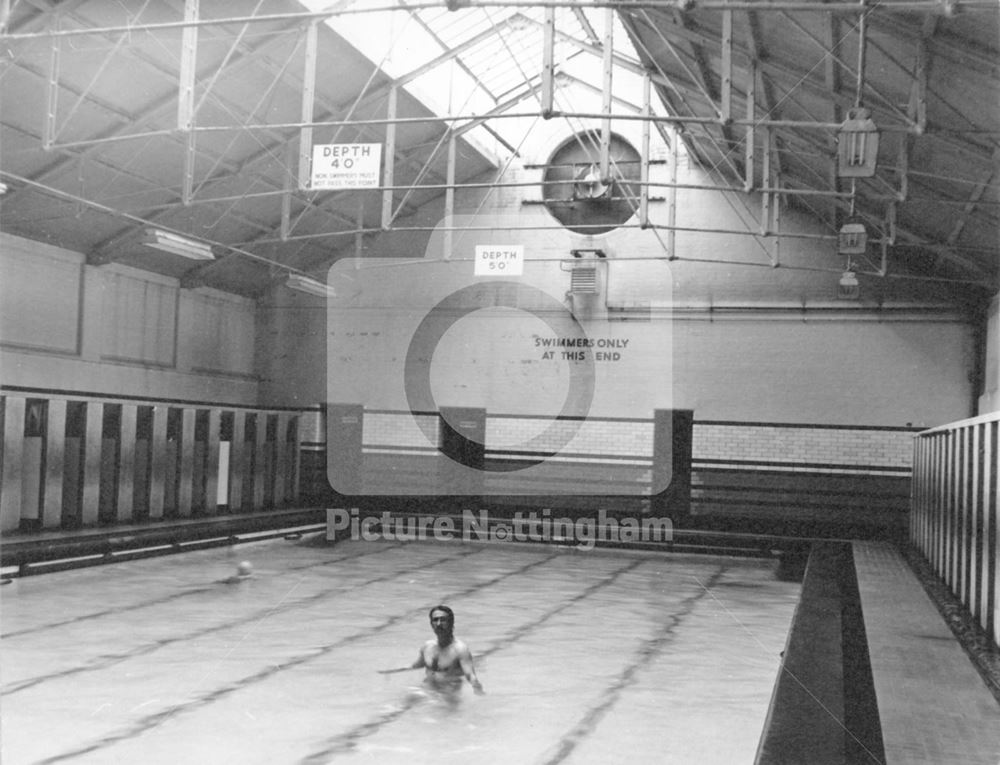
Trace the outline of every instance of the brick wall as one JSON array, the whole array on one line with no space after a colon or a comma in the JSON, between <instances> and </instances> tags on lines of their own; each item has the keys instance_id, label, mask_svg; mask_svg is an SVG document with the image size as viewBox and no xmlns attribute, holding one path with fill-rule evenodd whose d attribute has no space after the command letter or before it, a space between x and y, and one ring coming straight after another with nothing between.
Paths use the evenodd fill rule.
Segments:
<instances>
[{"instance_id":1,"label":"brick wall","mask_svg":"<svg viewBox=\"0 0 1000 765\"><path fill-rule=\"evenodd\" d=\"M429 439L425 433L439 435L439 417L432 415L412 415L408 413L365 412L363 426L363 445L368 446L383 446L425 448L434 445L428 443Z\"/></svg>"},{"instance_id":2,"label":"brick wall","mask_svg":"<svg viewBox=\"0 0 1000 765\"><path fill-rule=\"evenodd\" d=\"M844 472L861 473L909 472L912 464L913 440L916 430L862 427L825 427L778 424L728 423L703 422L694 424L693 456L695 461L721 465L728 462L739 464L751 463L765 469L801 470L841 468Z\"/></svg>"},{"instance_id":3,"label":"brick wall","mask_svg":"<svg viewBox=\"0 0 1000 765\"><path fill-rule=\"evenodd\" d=\"M653 452L653 422L592 419L582 421L562 421L554 424L547 418L506 418L498 417L487 419L487 446L494 449L507 450L516 450L535 438L540 439L532 444L532 448L538 450L549 448L580 455L634 456L649 457Z\"/></svg>"},{"instance_id":4,"label":"brick wall","mask_svg":"<svg viewBox=\"0 0 1000 765\"><path fill-rule=\"evenodd\" d=\"M871 427L838 427L810 425L725 422L694 422L693 455L695 463L718 466L739 465L760 469L803 470L829 469L852 473L909 474L912 462L913 438L918 429ZM594 419L553 423L548 417L494 417L487 418L486 439L489 450L516 451L531 443L531 449L541 451L551 448L578 455L649 458L653 452L653 425L650 421ZM429 442L412 416L404 412L366 412L364 422L365 446L427 448ZM325 442L320 412L305 413L299 421L302 444L323 446ZM434 415L422 415L428 433L438 433L438 421ZM575 435L567 442L565 437L575 431Z\"/></svg>"},{"instance_id":5,"label":"brick wall","mask_svg":"<svg viewBox=\"0 0 1000 765\"><path fill-rule=\"evenodd\" d=\"M898 535L905 526L909 500L914 428L864 427L705 421L694 423L690 507L700 524L732 522L766 533L822 535L825 524L838 533ZM608 495L629 495L640 485L648 487L654 448L654 427L651 421L595 418L554 423L547 417L490 416L486 424L486 445L493 458L530 458L530 453L556 452L558 456L543 459L541 472L530 476L530 494L574 497L574 506L597 485ZM366 411L364 421L364 446L382 480L422 476L433 482L438 473L419 461L433 456L427 437L407 411ZM303 453L303 478L308 480L309 464L317 474L312 484L326 486L325 466L318 463L326 453L325 434L321 434L308 461ZM408 473L405 461L387 468L376 460L390 454L414 460ZM436 433L439 422L435 415L425 415L428 433ZM560 472L566 465L578 472L570 485ZM303 418L303 449L308 449L309 418ZM567 431L576 433L567 441Z\"/></svg>"}]
</instances>

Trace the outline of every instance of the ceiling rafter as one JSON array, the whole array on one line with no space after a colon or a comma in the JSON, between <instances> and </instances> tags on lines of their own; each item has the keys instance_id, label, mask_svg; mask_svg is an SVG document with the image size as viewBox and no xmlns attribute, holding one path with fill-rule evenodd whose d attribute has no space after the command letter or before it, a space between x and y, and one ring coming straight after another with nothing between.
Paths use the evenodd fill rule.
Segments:
<instances>
[{"instance_id":1,"label":"ceiling rafter","mask_svg":"<svg viewBox=\"0 0 1000 765\"><path fill-rule=\"evenodd\" d=\"M847 74L858 80L859 86L863 85L863 90L852 99L852 107L856 98L863 98L866 104L870 109L874 107L871 96L877 96L881 104L881 110L890 112L904 124L908 124L908 117L905 111L897 106L894 98L882 92L880 88L872 84L871 79L864 76L865 72L858 72L849 64L843 61L837 54L840 48L839 42L836 47L831 48L828 43L817 37L803 25L785 12L783 15L800 33L804 38L810 41L822 51L824 60L832 56L840 68ZM868 98L864 98L867 92ZM839 96L839 92L834 91Z\"/></svg>"},{"instance_id":2,"label":"ceiling rafter","mask_svg":"<svg viewBox=\"0 0 1000 765\"><path fill-rule=\"evenodd\" d=\"M276 38L271 38L262 45L255 47L248 46L237 61L229 64L231 69L240 61L248 63L264 63L271 71L275 71L268 58L258 56L269 46L276 43ZM170 91L162 100L161 104L138 119L145 123L158 118L160 109L171 108L175 105L175 91ZM259 154L252 158L251 163L271 156L271 150L284 144L289 138L288 134L275 132L271 145L265 145ZM110 256L103 250L111 246L129 234L120 232L99 245L92 256L94 262L102 262ZM230 176L239 176L249 163L245 163L235 166L230 163L223 163L226 173ZM244 221L266 233L273 233L275 227L262 221L247 219ZM306 198L303 202L307 208L323 209L322 205L315 205ZM214 179L208 179L202 183L223 181L228 176L221 176ZM158 65L154 65L156 69L168 77L174 74L161 69ZM296 24L282 31L290 31L300 25ZM230 110L235 111L236 105L229 104ZM202 201L194 198L191 203L199 203ZM276 194L282 190L275 184ZM216 200L207 200L208 204ZM126 230L135 230L134 226Z\"/></svg>"},{"instance_id":3,"label":"ceiling rafter","mask_svg":"<svg viewBox=\"0 0 1000 765\"><path fill-rule=\"evenodd\" d=\"M109 172L126 177L146 185L150 185L149 193L161 193L165 191L162 186L152 186L149 178L130 171L127 167L120 165L114 165L101 158L99 152L92 152L77 154L64 150L59 153L65 155L58 161L58 168L62 171L67 170L72 166L78 167L83 163L90 163L95 166L106 168ZM44 183L47 177L54 173L45 172L31 176L28 183L13 184L5 195L5 201L17 199L30 192L30 183ZM29 132L16 126L7 125L6 129L17 133L37 143L41 144L41 138L38 134Z\"/></svg>"},{"instance_id":4,"label":"ceiling rafter","mask_svg":"<svg viewBox=\"0 0 1000 765\"><path fill-rule=\"evenodd\" d=\"M851 105L851 97L842 93L838 66L835 55L826 57L827 65L823 90L833 95L830 122L840 123L843 118L842 107ZM762 76L770 83L769 74L782 68L779 61L761 56L756 52L751 31L750 37L749 54L761 62L759 69ZM830 157L830 187L839 192L842 187L837 175L833 149L828 146L826 152ZM795 78L795 83L809 85L809 78L803 78L799 70L791 71L790 67L781 73ZM828 208L831 212L833 229L839 228L838 220L841 213L841 207L834 202ZM959 144L966 151L975 151L976 147L960 138L950 140L943 138L946 142ZM704 41L708 35L692 34L690 29L684 27L680 36L694 37L699 41ZM920 124L909 115L913 113L908 110L905 114L913 125ZM839 35L832 31L829 35L830 42L839 39ZM960 259L961 266L967 269L971 261ZM775 131L776 135L779 139L783 131ZM832 23L836 24L836 17L831 14ZM777 158L781 156L781 151L774 153ZM832 134L829 143L835 145ZM903 140L912 140L909 135ZM836 78L832 74L831 69L836 73ZM754 30L751 22L750 29Z\"/></svg>"},{"instance_id":5,"label":"ceiling rafter","mask_svg":"<svg viewBox=\"0 0 1000 765\"><path fill-rule=\"evenodd\" d=\"M907 198L906 202L914 204L936 204L965 207L973 194L963 195L945 193L941 186L919 175L914 175L910 182L911 190L922 190L923 196ZM981 223L988 226L997 227L1000 222L1000 199L988 203L980 196L976 202L975 208L971 213L970 217L981 219Z\"/></svg>"},{"instance_id":6,"label":"ceiling rafter","mask_svg":"<svg viewBox=\"0 0 1000 765\"><path fill-rule=\"evenodd\" d=\"M612 52L612 63L617 67L625 71L642 76L650 76L654 84L667 84L660 74L647 68L639 61L617 51ZM554 33L556 39L569 43L583 51L590 54L599 59L603 59L604 51L602 44L582 40L574 36L556 29ZM544 31L544 25L534 20L525 18L526 23Z\"/></svg>"},{"instance_id":7,"label":"ceiling rafter","mask_svg":"<svg viewBox=\"0 0 1000 765\"><path fill-rule=\"evenodd\" d=\"M747 39L753 65L752 70L758 81L759 91L762 95L765 116L769 119L781 119L782 113L775 98L773 83L767 73L763 63L770 57L770 52L766 50L762 42L759 14L750 10L747 14ZM776 151L772 160L775 164L774 168L780 178L784 173L781 158L781 154L784 148L784 139L780 132L773 136Z\"/></svg>"},{"instance_id":8,"label":"ceiling rafter","mask_svg":"<svg viewBox=\"0 0 1000 765\"><path fill-rule=\"evenodd\" d=\"M268 60L264 54L267 49L279 42L280 37L266 38L260 46L247 45L238 56L229 60L228 67L235 69ZM111 250L123 240L127 240L139 227L129 226L101 242L87 257L97 264L114 258ZM195 150L211 161L215 167L221 167L226 176L220 174L218 178L239 176L242 164L225 160L224 155L213 155L202 148ZM142 118L145 123L162 118L163 113L176 107L176 90L169 90L152 108L153 114ZM172 82L176 82L176 73L165 69L156 61L129 51L129 55L136 58ZM265 132L271 134L272 142L270 146L262 144L261 154L270 157L270 151L284 140L283 134L276 129ZM208 66L196 75L196 89L208 80L214 80L216 66ZM216 93L211 99L233 115L239 113L240 107L221 98ZM168 137L173 142L188 148L187 139L181 133L174 133ZM176 194L178 204L183 202L183 177L178 184L177 190L170 189L170 193ZM244 222L262 230L268 228L264 222L246 218ZM189 205L202 204L197 198L188 200ZM155 222L161 215L154 215L149 222ZM282 32L293 31L295 27L289 27ZM204 179L202 185L210 180Z\"/></svg>"},{"instance_id":9,"label":"ceiling rafter","mask_svg":"<svg viewBox=\"0 0 1000 765\"><path fill-rule=\"evenodd\" d=\"M652 23L647 17L639 21L631 14L626 21L623 17L623 23L632 36L634 46L642 52L650 62L650 66L655 72L653 83L657 86L658 96L665 102L671 115L692 114L698 113L688 103L686 95L691 92L701 98L705 97L694 77L690 87L679 83L665 73L659 65L655 56L643 42L639 33L631 31L634 24L641 23L653 29ZM704 135L713 146L718 146L716 139L701 125L692 125L679 121L674 123L679 136L684 142L689 155L701 166L708 166L708 161L704 152L699 149L697 141L699 135ZM671 91L676 94L679 102L670 95ZM678 51L674 51L673 56L678 57Z\"/></svg>"},{"instance_id":10,"label":"ceiling rafter","mask_svg":"<svg viewBox=\"0 0 1000 765\"><path fill-rule=\"evenodd\" d=\"M508 111L524 101L536 97L542 88L540 74L531 81L525 83L523 88L504 102L496 106L489 112L466 124L456 127L454 133L459 134L472 128L480 122ZM359 234L363 237L369 238L378 236L385 232L380 228L361 231L353 230L345 232L337 232L336 236L340 237L349 234ZM336 247L318 262L324 265L337 259L348 249L344 247ZM443 187L432 187L429 191L429 201L435 200L445 195L448 190ZM308 266L300 263L296 264L301 268L316 269L316 262L310 262ZM322 236L330 236L330 234L306 235L299 238L308 239L318 238ZM352 192L341 192L346 195Z\"/></svg>"},{"instance_id":11,"label":"ceiling rafter","mask_svg":"<svg viewBox=\"0 0 1000 765\"><path fill-rule=\"evenodd\" d=\"M456 58L461 54L496 34L502 28L514 28L523 23L523 17L516 15L487 31L471 37L430 61L391 81L367 92L353 97L350 104L332 105L317 96L317 104L326 110L324 117L337 119L347 117L356 110L378 105L382 103L391 89L408 83L437 67ZM281 242L314 240L332 236L343 236L343 231L301 235L275 237L281 226L279 218L263 235L242 244L248 246ZM190 273L190 282L204 281L205 277L232 257L239 257L239 252L231 255L224 255L216 261L196 268ZM324 201L315 205L312 200L304 200L308 208L322 208L329 205L333 205L350 192L335 192L319 196ZM411 156L400 152L396 156L402 164L411 166L415 163ZM341 221L351 233L356 225L354 221L342 215ZM413 208L407 207L405 212L396 215L405 217L414 213ZM432 176L441 181L442 176L432 172ZM259 154L250 161L259 160L263 155ZM501 112L509 109L509 105L496 111ZM296 130L288 140L299 135ZM524 98L518 98L510 103L517 103ZM274 193L285 193L281 188Z\"/></svg>"},{"instance_id":12,"label":"ceiling rafter","mask_svg":"<svg viewBox=\"0 0 1000 765\"><path fill-rule=\"evenodd\" d=\"M832 89L826 84L825 77L822 82L814 79L814 74L808 71L804 77L801 66L775 55L773 51L769 51L767 56L756 56L761 72L768 76L778 76L785 79L793 79L802 86L815 94L835 99L837 106L842 109L853 106L853 94L845 94L840 87ZM720 39L709 34L673 25L670 33L686 40L704 45L720 46ZM991 156L992 148L967 139L958 139L967 143L966 150L979 154L985 160ZM748 60L756 57L752 45L745 49L734 43L734 55L738 55ZM904 124L910 124L909 114L903 109L895 109L893 113L904 120ZM828 50L827 43L811 38L823 50ZM848 73L855 74L853 68L845 64ZM1000 65L993 65L993 71L1000 71ZM928 17L936 21L937 17L928 13ZM930 46L929 50L934 51L939 46ZM837 14L830 13L829 17L838 18ZM933 133L930 126L925 133ZM882 106L869 105L879 110ZM943 136L941 140L949 140Z\"/></svg>"},{"instance_id":13,"label":"ceiling rafter","mask_svg":"<svg viewBox=\"0 0 1000 765\"><path fill-rule=\"evenodd\" d=\"M808 72L773 57L756 54L752 32L750 36L749 53L759 60L761 72L788 80L795 87L805 87L813 93L822 95L830 107L832 113L829 122L840 123L843 118L842 108L853 105L853 98L843 92L841 71L853 72L853 68L838 59L833 42L839 40L840 36L835 28L828 31L826 44L819 47L826 52L834 55L825 55L824 80L822 85L812 81ZM982 267L976 259L958 253L948 248L946 244L903 227L902 236L907 242L934 249L944 261L982 279L988 276L988 271ZM831 174L827 181L836 178L833 148L835 144L832 133L826 142L816 142L818 151L830 157ZM847 204L833 196L831 202L835 217ZM884 213L865 209L866 217L882 220ZM913 125L919 124L909 111L899 113ZM799 138L812 142L813 134L808 131L799 131ZM790 91L780 99L795 102L794 93ZM691 28L685 28L679 35L683 37L691 37ZM887 105L892 105L892 98L883 94L881 100ZM700 42L707 37L715 39L714 35L698 35ZM976 146L965 146L965 151L976 151ZM806 38L820 44L810 33ZM807 109L800 104L799 108L808 113ZM834 18L831 23L834 27L838 21ZM893 106L893 115L899 110ZM958 146L965 142L955 141Z\"/></svg>"},{"instance_id":14,"label":"ceiling rafter","mask_svg":"<svg viewBox=\"0 0 1000 765\"><path fill-rule=\"evenodd\" d=\"M919 231L897 220L896 229L897 245L911 245L935 254L940 261L956 267L987 287L995 278L996 274L985 267L974 258L964 255L954 246L938 241L933 237ZM885 221L884 212L871 209L860 199L856 207L856 214L869 221ZM889 252L893 253L893 248L889 247Z\"/></svg>"},{"instance_id":15,"label":"ceiling rafter","mask_svg":"<svg viewBox=\"0 0 1000 765\"><path fill-rule=\"evenodd\" d=\"M926 41L933 38L930 36L917 45L917 70L911 70L890 53L876 43L872 46L879 50L882 55L902 72L912 78L913 87L918 87L923 99L930 95L945 106L957 117L968 122L968 117L964 111L950 103L949 99L936 88L927 83L926 73L930 59ZM988 152L986 147L975 141L959 137L954 139L966 143L970 150L977 149ZM918 133L926 132L927 128L926 115L924 115L923 128L918 123L914 123ZM969 128L973 130L982 127L969 122ZM908 114L912 120L910 105L908 101ZM921 118L918 113L917 119Z\"/></svg>"},{"instance_id":16,"label":"ceiling rafter","mask_svg":"<svg viewBox=\"0 0 1000 765\"><path fill-rule=\"evenodd\" d=\"M63 15L71 12L85 1L83 0L66 0L66 2L56 2L52 0L45 2L41 0L30 0L27 4L36 9L38 13L24 19L11 28L7 27L7 18L0 20L0 31L9 34L29 34L45 27L48 19L55 15ZM9 3L5 3L9 14L13 9Z\"/></svg>"},{"instance_id":17,"label":"ceiling rafter","mask_svg":"<svg viewBox=\"0 0 1000 765\"><path fill-rule=\"evenodd\" d=\"M161 119L164 112L175 107L176 101L176 91L170 90L146 105L140 113L133 115L120 115L121 119L118 127L107 131L99 137L103 139L118 139L129 138L125 127L151 124ZM92 143L81 149L58 149L62 157L32 176L32 180L41 183L57 175L73 162L98 155L102 148L100 143ZM275 39L269 39L259 46L248 51L239 59L246 64L253 63L253 58L275 43ZM47 75L39 72L34 68L24 65L24 69L43 79L47 79ZM100 254L111 239L109 238L95 249L99 259ZM156 64L153 70L163 74L168 81L172 81L165 71ZM230 163L229 170L235 174L238 168ZM149 179L134 176L144 182L149 182ZM175 136L169 139L176 141L181 140ZM113 238L120 238L120 234ZM147 59L144 63L150 64ZM170 190L164 187L164 191Z\"/></svg>"},{"instance_id":18,"label":"ceiling rafter","mask_svg":"<svg viewBox=\"0 0 1000 765\"><path fill-rule=\"evenodd\" d=\"M296 268L305 271L314 271L319 268L326 268L336 261L345 257L352 257L357 247L356 238L351 244L340 246L335 246L328 251L321 253L311 252L306 255L309 260L294 262ZM374 240L390 232L377 227L367 229L342 232L338 238L348 236L361 237L362 241L367 240ZM470 183L480 183L484 186L492 186L495 179L494 171L484 171L489 175L482 177L476 177L465 179ZM441 187L431 189L429 202L437 200L446 195L448 189Z\"/></svg>"},{"instance_id":19,"label":"ceiling rafter","mask_svg":"<svg viewBox=\"0 0 1000 765\"><path fill-rule=\"evenodd\" d=\"M449 50L449 46L441 38L429 24L425 22L419 12L410 9L410 16L447 54L447 60L453 60L462 70L468 76L475 82L477 86L495 102L497 98L474 71L464 62L461 56L453 50ZM409 8L405 0L396 0L402 8Z\"/></svg>"},{"instance_id":20,"label":"ceiling rafter","mask_svg":"<svg viewBox=\"0 0 1000 765\"><path fill-rule=\"evenodd\" d=\"M795 6L796 18L804 22L802 30L781 20L793 10L791 2L769 2L762 4L711 0L686 7L680 23L668 20L680 5L663 3L655 10L630 4L615 6L637 50L647 43L652 49L628 64L655 84L662 103L671 111L655 120L662 133L668 121L683 135L693 158L705 168L718 168L734 189L731 155L737 146L749 167L761 162L762 153L755 155L749 148L764 135L768 142L770 166L778 169L778 180L765 179L763 186L782 186L775 198L795 204L806 214L827 220L827 213L846 210L850 200L841 190L847 186L832 169L837 127L853 99L844 83L853 69L837 51L838 28L861 12L869 13L876 31L872 45L873 57L869 63L870 83L883 95L874 101L874 119L883 131L883 149L876 177L857 181L859 215L884 238L888 235L888 220L897 212L899 247L890 246L893 268L932 280L936 274L947 280L959 274L968 275L982 284L991 283L997 272L997 248L984 246L984 240L994 228L1000 204L996 197L996 178L983 173L987 162L996 162L996 137L985 130L993 124L985 105L980 106L966 90L978 83L995 84L1000 74L993 44L980 45L974 41L988 40L969 13L947 16L920 12L916 4L910 16L894 10L848 8L846 2L833 1L817 12ZM361 193L303 192L296 183L291 186L280 181L303 155L285 148L299 139L303 123L287 118L287 103L296 97L283 89L281 103L284 114L267 112L274 125L252 124L265 116L253 105L261 93L236 78L220 77L218 94L230 103L233 125L204 125L203 134L220 136L218 140L198 140L200 180L192 206L203 205L189 214L183 206L168 203L137 208L162 214L166 226L171 218L178 221L175 231L186 231L185 220L197 228L201 223L214 224L214 213L229 215L228 242L255 248L270 257L250 256L271 270L268 280L297 264L317 260L327 263L331 253L343 253L382 233L376 224L367 228L362 212L352 212ZM74 180L88 179L87 189L80 188L79 195L62 193L65 204L28 196L21 202L17 183L4 199L21 205L14 213L22 220L34 201L42 200L37 209L50 211L88 204L83 195L94 201L94 190L110 192L98 198L108 202L117 186L108 182L101 162L107 159L109 171L121 173L122 179L134 176L144 183L172 177L174 168L161 161L162 172L150 173L153 162L132 165L128 149L92 154L93 161L78 159L87 148L64 147L53 185L75 190ZM428 204L457 186L455 182L440 184L430 182L441 176L441 158L426 159L438 136L452 136L475 127L491 128L499 140L508 125L523 123L528 114L504 121L475 117L468 119L441 115L430 130L418 128L425 112L402 113L399 118L400 132L408 135L392 158L417 173L433 171L416 191L413 202ZM362 129L358 136L382 137L381 127L389 121L372 119L385 99L370 93L380 88L398 88L400 84L379 73L362 88L368 72L363 66L354 71L355 96L345 100L342 94L350 88L324 88L319 92L330 101L317 108L317 115L325 108L332 114L344 108L348 130ZM106 89L92 89L84 83L96 79L83 71L76 81L77 103L89 104L85 112L81 106L77 113L96 134L106 132L112 124L110 115L90 107L90 96L103 97L124 114L144 115L135 98L118 99ZM257 290L264 276L260 267L243 268L224 255L219 259L232 264L216 272L214 282L225 288ZM292 89L301 86L303 71L293 68L286 73L280 71L285 61L279 54L258 57L263 68L253 70L257 81L268 80L268 70ZM599 57L603 52L599 43L587 31L587 25L566 17L575 32L561 38L570 38L575 50ZM471 160L461 185L490 171L484 168L486 155L463 148L466 162ZM456 54L453 47L425 72L450 61L475 75L479 64L475 57ZM955 65L966 66L971 59L953 44L963 42L972 39L970 81L955 82L954 88L944 82L954 80ZM292 236L283 240L279 234L288 232L287 217L278 217L277 206L265 200L281 197L283 208L295 209L299 223ZM177 141L192 140L198 132L166 136L166 130L149 144L167 148L166 155L173 157ZM649 22L673 43L674 55L645 28L637 32L642 16L655 16L657 22ZM205 60L219 61L225 50L221 36L236 29L220 29L219 33L204 36L215 41L215 49L204 49ZM30 19L35 26L51 23L53 18L31 13L22 0L11 19ZM569 74L559 73L559 84L570 89L595 92L595 88ZM156 269L188 270L190 265L157 261L150 255L137 261ZM535 69L524 65L525 85L511 96L533 98L536 83L529 78ZM49 158L40 153L20 164L33 175L47 165ZM439 11L428 14L408 6L400 13L410 13L434 27L429 18L452 19ZM923 19L922 33L930 40L920 49L911 36L918 17ZM78 0L78 19L104 21L108 17L89 14L86 0ZM304 23L321 19L319 14L277 14L281 17ZM740 11L737 28L719 26L725 14L735 10ZM439 41L461 29L474 29L454 22L442 30ZM135 199L153 199L149 194L165 194L172 190L163 186L146 193L141 188ZM149 25L149 29L171 29L170 39L176 39L183 25ZM71 139L78 120L63 118L64 134ZM905 193L911 178L920 196L907 203ZM429 228L401 220L399 230L425 231ZM86 61L91 73L100 64L98 48ZM170 82L177 82L169 62L155 50L156 59L170 72ZM597 118L596 111L567 109L565 116L579 115ZM176 105L176 91L171 92L161 116L168 123L166 110ZM297 9L290 1L276 0L274 11ZM591 7L568 10L586 22ZM54 242L72 223L51 227ZM106 235L110 227L95 215L100 238ZM753 187L757 177L750 168L741 180ZM54 5L40 0L31 4L50 14ZM235 24L235 15L225 19L206 20L206 24ZM908 26L906 33L895 36L892 28L897 21ZM624 99L614 102L616 109L635 114ZM74 100L68 90L64 90L63 115ZM488 86L495 78L480 71L479 84ZM123 132L137 129L134 124L121 127L121 116L115 128ZM765 131L753 122L757 120L775 123ZM272 36L271 24L259 27L269 40ZM44 57L46 38L35 36ZM937 199L940 214L926 214ZM727 39L733 31L739 40L729 47ZM201 86L203 92L215 90L206 79ZM504 144L512 155L517 139ZM775 235L781 237L780 221L774 221ZM15 81L22 91L26 87L27 78ZM259 140L260 150L248 141L249 136ZM155 85L157 77L147 72L146 79ZM945 47L940 49L937 34L942 33ZM233 130L234 141L227 141L226 130ZM231 184L238 178L246 179L240 187ZM134 136L121 136L113 140L135 140ZM772 14L766 23L761 23L765 13ZM406 170L402 172L408 180L414 175ZM418 211L413 207L405 212L406 216ZM231 120L225 115L218 122L227 123ZM510 107L508 113L526 111ZM117 188L137 184L122 182ZM154 119L149 125L156 126L162 121ZM738 199L745 202L752 197L742 196ZM119 223L129 219L117 215ZM21 45L17 38L8 44ZM151 39L140 44L155 45ZM517 11L530 16L534 11ZM0 120L4 131L11 129ZM961 118L963 109L970 119ZM899 159L887 163L888 156ZM70 30L77 35L87 31ZM117 37L109 31L112 43ZM850 50L850 37L844 50ZM403 183L393 187L410 188ZM808 48L814 44L816 55ZM414 6L417 0L405 0ZM14 77L23 77L14 69Z\"/></svg>"},{"instance_id":21,"label":"ceiling rafter","mask_svg":"<svg viewBox=\"0 0 1000 765\"><path fill-rule=\"evenodd\" d=\"M1000 161L1000 150L998 150L994 163L983 176L983 180L976 185L962 209L953 229L945 240L948 245L956 245L964 229L978 205L984 193L997 176L996 162Z\"/></svg>"},{"instance_id":22,"label":"ceiling rafter","mask_svg":"<svg viewBox=\"0 0 1000 765\"><path fill-rule=\"evenodd\" d=\"M940 15L928 11L919 21L911 21L905 16L898 15L886 16L876 12L869 15L869 24L882 34L892 37L905 37L915 44L922 40L926 41L930 55L941 58L969 70L974 74L980 74L988 78L995 79L1000 72L1000 65L994 52L984 48L969 39L959 38L943 30L937 30L930 35L927 34L926 25L939 26Z\"/></svg>"},{"instance_id":23,"label":"ceiling rafter","mask_svg":"<svg viewBox=\"0 0 1000 765\"><path fill-rule=\"evenodd\" d=\"M237 177L250 166L266 159L274 159L272 151L298 136L298 131L290 132L281 132L273 131L272 142L263 146L258 153L236 166L229 164L222 165L228 174L205 180L203 184L223 182L229 177ZM321 211L330 216L339 224L354 226L354 222L327 209L328 205L300 196L296 196L304 206L306 211ZM276 71L268 58L255 58L255 54L261 51L257 48L247 48L238 60L250 63L261 63L262 59L266 68ZM254 227L262 231L262 241L277 231L280 225L280 221L271 225L262 221L253 221ZM330 110L326 116L331 117L346 114L348 107L344 105L331 105L319 97L318 104ZM400 79L408 81L414 78L428 67L422 67ZM172 107L176 101L172 91L164 100L164 107ZM276 195L284 193L284 189L277 183L268 182ZM400 154L399 159L405 164L414 164L415 159L405 154ZM206 200L192 199L191 204L211 204L221 200ZM384 90L380 88L378 93L371 94L374 99L383 97ZM106 240L108 245L120 239L122 235L118 235L112 239ZM441 59L451 59L456 53L452 51ZM372 99L366 98L363 105L370 105ZM359 101L354 99L352 106L359 107ZM238 62L233 62L228 66L233 67ZM233 257L238 257L240 253L235 253Z\"/></svg>"},{"instance_id":24,"label":"ceiling rafter","mask_svg":"<svg viewBox=\"0 0 1000 765\"><path fill-rule=\"evenodd\" d=\"M842 38L842 31L839 16L828 13L825 26L826 42L830 55L824 57L824 77L825 85L829 92L840 94L842 90L842 69L839 55ZM836 142L832 135L827 143L830 147L830 160L828 164L828 182L833 189L839 192L843 190L843 183L837 170L834 148ZM844 112L842 105L835 99L830 99L828 119L837 124L843 122ZM837 204L831 204L829 210L828 225L835 230L839 230L842 222L841 209Z\"/></svg>"},{"instance_id":25,"label":"ceiling rafter","mask_svg":"<svg viewBox=\"0 0 1000 765\"><path fill-rule=\"evenodd\" d=\"M706 100L714 113L715 119L721 119L721 113L715 99L710 92L706 90L705 84L697 73L693 72L687 64L675 45L665 37L653 26L651 21L647 18L647 22L667 51L669 51L690 79L697 87L702 98ZM723 161L729 166L730 170L738 175L744 175L739 162L733 160L731 154L739 149L739 145L733 140L730 133L730 138L727 142L728 148L720 152ZM702 130L706 133L710 132L706 126L702 126ZM689 114L696 113L689 108ZM722 139L725 140L725 132Z\"/></svg>"},{"instance_id":26,"label":"ceiling rafter","mask_svg":"<svg viewBox=\"0 0 1000 765\"><path fill-rule=\"evenodd\" d=\"M573 12L588 38L590 42L597 45L601 44L600 38L587 17L582 8L575 4L572 8Z\"/></svg>"},{"instance_id":27,"label":"ceiling rafter","mask_svg":"<svg viewBox=\"0 0 1000 765\"><path fill-rule=\"evenodd\" d=\"M589 92L596 94L603 94L602 89L592 83L564 72L557 73L557 78ZM613 97L612 102L621 106L635 114L642 114L644 106L619 97ZM653 124L660 134L665 143L669 145L671 138L669 133L664 126L664 120L657 119L657 115L653 113Z\"/></svg>"}]
</instances>

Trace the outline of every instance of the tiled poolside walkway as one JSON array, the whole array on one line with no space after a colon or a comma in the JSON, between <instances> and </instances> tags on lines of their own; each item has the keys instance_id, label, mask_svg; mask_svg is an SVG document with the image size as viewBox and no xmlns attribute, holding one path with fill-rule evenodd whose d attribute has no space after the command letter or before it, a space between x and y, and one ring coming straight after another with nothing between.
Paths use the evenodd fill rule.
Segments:
<instances>
[{"instance_id":1,"label":"tiled poolside walkway","mask_svg":"<svg viewBox=\"0 0 1000 765\"><path fill-rule=\"evenodd\" d=\"M880 718L887 765L998 765L1000 761L1000 707L907 563L892 545L873 542L854 542L854 556Z\"/></svg>"}]
</instances>

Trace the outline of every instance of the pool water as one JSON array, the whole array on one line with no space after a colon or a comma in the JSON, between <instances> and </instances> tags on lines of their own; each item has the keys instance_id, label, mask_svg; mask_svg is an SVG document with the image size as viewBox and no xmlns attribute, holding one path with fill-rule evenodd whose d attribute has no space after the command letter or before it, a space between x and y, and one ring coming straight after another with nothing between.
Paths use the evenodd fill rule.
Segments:
<instances>
[{"instance_id":1,"label":"pool water","mask_svg":"<svg viewBox=\"0 0 1000 765\"><path fill-rule=\"evenodd\" d=\"M7 765L26 763L410 763L687 763L730 765L754 760L800 585L777 579L774 560L573 549L528 544L439 542L342 542L331 546L319 536L263 542L19 579L0 590L0 680L2 684L2 761ZM456 635L470 645L487 695L477 697L466 684L457 704L423 689L421 670L382 675L377 670L409 665L430 633L427 612L436 603L447 603L456 611ZM237 564L245 559L254 567L251 577L236 578Z\"/></svg>"}]
</instances>

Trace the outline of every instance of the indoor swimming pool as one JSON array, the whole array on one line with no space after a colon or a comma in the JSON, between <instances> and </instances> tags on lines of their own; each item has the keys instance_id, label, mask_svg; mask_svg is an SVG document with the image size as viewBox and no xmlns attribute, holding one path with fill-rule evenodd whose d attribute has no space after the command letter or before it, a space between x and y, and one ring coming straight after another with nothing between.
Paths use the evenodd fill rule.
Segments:
<instances>
[{"instance_id":1,"label":"indoor swimming pool","mask_svg":"<svg viewBox=\"0 0 1000 765\"><path fill-rule=\"evenodd\" d=\"M8 763L378 763L690 763L727 765L753 763L801 585L778 579L775 560L599 550L583 551L548 545L503 543L347 541L329 545L318 533L17 579L2 588L3 762ZM455 634L470 645L486 694L477 697L467 685L456 705L422 688L422 669L385 675L377 670L409 665L431 633L427 611L438 602L455 609ZM242 560L252 564L251 577L235 576Z\"/></svg>"}]
</instances>

